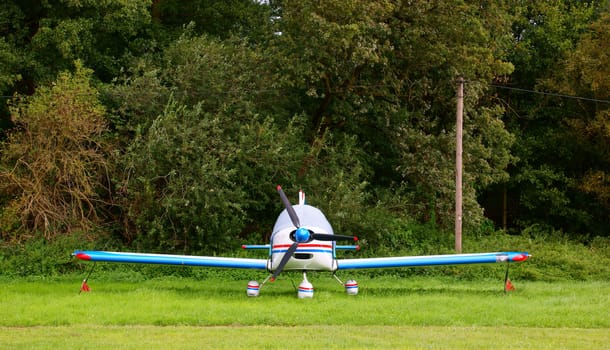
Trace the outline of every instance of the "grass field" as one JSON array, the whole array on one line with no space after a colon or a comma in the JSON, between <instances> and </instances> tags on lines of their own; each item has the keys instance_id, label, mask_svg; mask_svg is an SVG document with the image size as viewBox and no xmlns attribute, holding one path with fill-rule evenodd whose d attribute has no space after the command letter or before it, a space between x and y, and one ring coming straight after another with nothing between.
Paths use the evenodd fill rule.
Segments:
<instances>
[{"instance_id":1,"label":"grass field","mask_svg":"<svg viewBox=\"0 0 610 350\"><path fill-rule=\"evenodd\" d=\"M245 296L246 280L235 281L221 278L200 280L171 277L130 281L101 276L90 281L92 292L79 294L79 277L67 277L48 279L0 279L0 348L31 349L84 348L91 349L166 349L215 348L219 349L352 348L476 349L497 348L564 349L610 349L610 281L541 282L515 281L517 290L504 295L501 280L465 281L444 277L399 279L390 277L360 278L360 295L347 297L339 285L327 275L312 275L310 280L316 288L314 300L298 300L290 276L298 284L300 276L287 274L272 285L264 286L258 299Z\"/></svg>"}]
</instances>

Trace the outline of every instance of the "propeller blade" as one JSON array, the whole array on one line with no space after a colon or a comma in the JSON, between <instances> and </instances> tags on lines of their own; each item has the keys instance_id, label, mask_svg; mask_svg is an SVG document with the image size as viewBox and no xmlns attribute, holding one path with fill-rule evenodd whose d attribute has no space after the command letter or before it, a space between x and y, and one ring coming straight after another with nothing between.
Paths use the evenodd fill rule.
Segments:
<instances>
[{"instance_id":1,"label":"propeller blade","mask_svg":"<svg viewBox=\"0 0 610 350\"><path fill-rule=\"evenodd\" d=\"M313 233L312 235L313 239L323 241L336 241L341 240L358 241L358 238L355 236L338 235L330 234L325 234Z\"/></svg>"},{"instance_id":2,"label":"propeller blade","mask_svg":"<svg viewBox=\"0 0 610 350\"><path fill-rule=\"evenodd\" d=\"M271 278L272 283L278 277L284 268L288 261L294 254L298 246L298 243L294 242L285 253L280 262L280 263Z\"/></svg>"},{"instance_id":3,"label":"propeller blade","mask_svg":"<svg viewBox=\"0 0 610 350\"><path fill-rule=\"evenodd\" d=\"M294 209L282 189L280 185L277 185L277 190L284 205L294 226L297 228L301 227L300 226L300 222L295 210Z\"/></svg>"}]
</instances>

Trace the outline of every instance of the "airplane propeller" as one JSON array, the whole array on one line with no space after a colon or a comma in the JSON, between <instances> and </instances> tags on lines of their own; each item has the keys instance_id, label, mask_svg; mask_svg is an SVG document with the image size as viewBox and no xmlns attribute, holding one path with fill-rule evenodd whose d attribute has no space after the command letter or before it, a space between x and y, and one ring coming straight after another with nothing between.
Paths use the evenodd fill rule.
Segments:
<instances>
[{"instance_id":1,"label":"airplane propeller","mask_svg":"<svg viewBox=\"0 0 610 350\"><path fill-rule=\"evenodd\" d=\"M283 191L280 185L277 185L277 190L284 205L294 226L298 228L300 227L300 222L295 210L294 209L291 204L287 197Z\"/></svg>"},{"instance_id":2,"label":"airplane propeller","mask_svg":"<svg viewBox=\"0 0 610 350\"><path fill-rule=\"evenodd\" d=\"M357 241L359 239L355 236L351 236L328 234L321 234L313 232L305 228L301 227L299 218L292 205L283 191L280 185L278 185L277 190L290 218L296 229L294 233L294 242L285 253L271 278L272 283L280 274L287 263L297 250L299 243L305 243L315 239L315 240L326 241L349 240Z\"/></svg>"}]
</instances>

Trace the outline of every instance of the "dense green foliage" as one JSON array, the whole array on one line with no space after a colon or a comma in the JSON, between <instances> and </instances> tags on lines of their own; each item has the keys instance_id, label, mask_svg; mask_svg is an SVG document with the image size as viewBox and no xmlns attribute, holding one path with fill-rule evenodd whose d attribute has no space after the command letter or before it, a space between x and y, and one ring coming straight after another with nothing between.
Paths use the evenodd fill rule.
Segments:
<instances>
[{"instance_id":1,"label":"dense green foliage","mask_svg":"<svg viewBox=\"0 0 610 350\"><path fill-rule=\"evenodd\" d=\"M568 237L587 244L608 236L609 215L610 127L608 39L609 5L607 1L458 2L333 0L325 1L109 0L9 1L0 11L0 92L9 103L0 110L0 238L3 245L19 245L30 238L51 240L87 231L86 240L98 247L107 241L140 249L216 254L233 248L241 240L263 242L281 205L273 186L281 182L291 197L299 187L305 189L310 203L324 210L338 233L356 233L377 253L447 251L454 219L455 79L466 77L464 143L464 208L465 246L495 236L495 227L540 243L540 237ZM576 99L511 90L505 87L584 97Z\"/></svg>"},{"instance_id":2,"label":"dense green foliage","mask_svg":"<svg viewBox=\"0 0 610 350\"><path fill-rule=\"evenodd\" d=\"M508 82L510 86L578 96L591 100L525 94L521 92L498 90L508 104L506 119L507 129L517 137L513 153L519 160L509 169L510 178L502 187L494 189L497 194L506 191L510 221L520 227L536 224L563 230L575 236L589 234L607 236L610 214L607 194L609 161L608 134L610 103L609 89L601 88L609 83L607 54L608 40L607 28L609 6L607 2L550 2L542 1L526 7L514 26L518 39L509 59L516 67Z\"/></svg>"}]
</instances>

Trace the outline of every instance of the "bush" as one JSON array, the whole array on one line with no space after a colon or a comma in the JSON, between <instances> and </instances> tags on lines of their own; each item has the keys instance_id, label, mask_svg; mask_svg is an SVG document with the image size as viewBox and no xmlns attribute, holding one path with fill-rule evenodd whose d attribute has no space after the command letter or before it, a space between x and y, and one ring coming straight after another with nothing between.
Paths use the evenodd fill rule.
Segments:
<instances>
[{"instance_id":1,"label":"bush","mask_svg":"<svg viewBox=\"0 0 610 350\"><path fill-rule=\"evenodd\" d=\"M0 215L0 227L7 229L7 233L13 232L20 222L20 227L30 232L40 231L49 239L60 233L89 228L100 222L100 210L107 202L109 190L107 146L103 136L107 130L103 108L97 98L97 92L89 83L91 71L83 68L78 62L75 74L62 73L52 87L40 87L32 97L14 104L11 109L13 121L17 126L9 135L7 142L1 145L0 180L0 194L10 198L5 208Z\"/></svg>"},{"instance_id":2,"label":"bush","mask_svg":"<svg viewBox=\"0 0 610 350\"><path fill-rule=\"evenodd\" d=\"M567 235L560 231L540 231L535 227L529 227L520 235L509 235L499 231L491 235L483 236L465 245L469 251L526 251L533 255L528 261L516 265L513 269L521 278L535 280L607 280L610 275L610 257L605 249L598 249L604 246L608 246L609 239L600 237L593 239L594 244L586 244L572 240Z\"/></svg>"},{"instance_id":3,"label":"bush","mask_svg":"<svg viewBox=\"0 0 610 350\"><path fill-rule=\"evenodd\" d=\"M51 242L46 239L41 233L21 244L3 242L0 246L0 275L11 277L32 276L55 276L72 272L79 270L79 266L70 254L76 249L87 249L95 246L89 235L82 233L76 233L69 235L61 235Z\"/></svg>"},{"instance_id":4,"label":"bush","mask_svg":"<svg viewBox=\"0 0 610 350\"><path fill-rule=\"evenodd\" d=\"M294 168L301 154L296 146L291 153L286 151L299 135L299 128L292 123L282 131L273 125L270 119L246 114L239 116L221 112L215 113L206 112L202 103L192 108L183 106L171 101L162 115L158 117L146 133L137 137L128 151L125 160L128 177L124 184L125 202L136 231L136 243L143 249L153 249L167 252L174 251L201 252L208 254L222 252L234 246L249 220L248 210L256 213L261 208L256 205L261 202L274 203L278 201L262 200L274 191L273 184L283 168Z\"/></svg>"}]
</instances>

